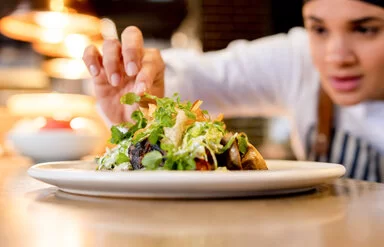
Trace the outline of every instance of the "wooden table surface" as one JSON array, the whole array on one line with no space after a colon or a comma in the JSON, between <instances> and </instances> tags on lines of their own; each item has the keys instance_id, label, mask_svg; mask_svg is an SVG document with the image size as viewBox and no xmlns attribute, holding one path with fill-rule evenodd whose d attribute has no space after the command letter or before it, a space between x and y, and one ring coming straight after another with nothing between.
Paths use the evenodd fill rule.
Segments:
<instances>
[{"instance_id":1,"label":"wooden table surface","mask_svg":"<svg viewBox=\"0 0 384 247\"><path fill-rule=\"evenodd\" d=\"M384 185L343 179L319 186L316 190L309 193L282 196L229 200L179 200L119 199L78 196L58 191L56 188L37 181L27 176L26 171L32 163L29 159L13 157L0 159L0 246L69 246L73 247L82 246L208 246L309 246L313 247L324 246L384 246Z\"/></svg>"}]
</instances>

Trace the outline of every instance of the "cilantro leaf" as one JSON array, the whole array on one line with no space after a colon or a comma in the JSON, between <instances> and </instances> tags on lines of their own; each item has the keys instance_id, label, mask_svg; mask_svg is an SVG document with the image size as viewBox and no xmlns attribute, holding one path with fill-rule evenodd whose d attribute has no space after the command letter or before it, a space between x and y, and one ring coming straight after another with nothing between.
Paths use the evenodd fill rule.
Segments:
<instances>
[{"instance_id":1,"label":"cilantro leaf","mask_svg":"<svg viewBox=\"0 0 384 247\"><path fill-rule=\"evenodd\" d=\"M190 158L186 160L186 163L185 170L196 170L196 161L195 163L194 159Z\"/></svg>"},{"instance_id":2,"label":"cilantro leaf","mask_svg":"<svg viewBox=\"0 0 384 247\"><path fill-rule=\"evenodd\" d=\"M151 170L155 170L158 168L161 163L163 158L162 154L158 151L151 151L144 156L142 160L142 164L146 169Z\"/></svg>"},{"instance_id":3,"label":"cilantro leaf","mask_svg":"<svg viewBox=\"0 0 384 247\"><path fill-rule=\"evenodd\" d=\"M138 110L134 111L131 115L131 118L137 122L142 122L144 117L144 116L142 112Z\"/></svg>"},{"instance_id":4,"label":"cilantro leaf","mask_svg":"<svg viewBox=\"0 0 384 247\"><path fill-rule=\"evenodd\" d=\"M196 114L190 111L191 110L183 109L184 112L188 118L195 120L196 118Z\"/></svg>"},{"instance_id":5,"label":"cilantro leaf","mask_svg":"<svg viewBox=\"0 0 384 247\"><path fill-rule=\"evenodd\" d=\"M222 154L223 153L231 147L237 136L237 134L236 134L232 136L224 147L217 152L220 154Z\"/></svg>"},{"instance_id":6,"label":"cilantro leaf","mask_svg":"<svg viewBox=\"0 0 384 247\"><path fill-rule=\"evenodd\" d=\"M111 137L110 142L113 144L117 144L122 140L124 139L125 135L118 127L119 126L112 126L111 129Z\"/></svg>"},{"instance_id":7,"label":"cilantro leaf","mask_svg":"<svg viewBox=\"0 0 384 247\"><path fill-rule=\"evenodd\" d=\"M134 125L130 127L128 132L129 134L129 136L133 136L137 130L138 131L140 129L145 128L147 124L147 120L145 119L143 114L141 111L137 110L131 114L131 118L137 122ZM138 140L138 138L135 138L135 142L134 140L133 144L136 144Z\"/></svg>"},{"instance_id":8,"label":"cilantro leaf","mask_svg":"<svg viewBox=\"0 0 384 247\"><path fill-rule=\"evenodd\" d=\"M142 141L147 138L149 134L145 131L141 131L143 132L140 132L134 135L133 140L132 138L132 142L134 145Z\"/></svg>"},{"instance_id":9,"label":"cilantro leaf","mask_svg":"<svg viewBox=\"0 0 384 247\"><path fill-rule=\"evenodd\" d=\"M168 157L167 158L165 161L164 166L165 171L166 170L174 170L173 168L175 163L174 162L173 160Z\"/></svg>"},{"instance_id":10,"label":"cilantro leaf","mask_svg":"<svg viewBox=\"0 0 384 247\"><path fill-rule=\"evenodd\" d=\"M152 131L148 138L148 141L153 145L157 143L160 138L164 133L163 128L159 127L155 127Z\"/></svg>"},{"instance_id":11,"label":"cilantro leaf","mask_svg":"<svg viewBox=\"0 0 384 247\"><path fill-rule=\"evenodd\" d=\"M244 155L247 151L248 147L248 140L247 136L243 133L242 133L237 136L237 137L239 149L240 153Z\"/></svg>"},{"instance_id":12,"label":"cilantro leaf","mask_svg":"<svg viewBox=\"0 0 384 247\"><path fill-rule=\"evenodd\" d=\"M131 93L128 93L124 95L120 98L120 103L123 104L133 105L135 103L139 102L141 99L142 98L138 95L134 93L130 92Z\"/></svg>"},{"instance_id":13,"label":"cilantro leaf","mask_svg":"<svg viewBox=\"0 0 384 247\"><path fill-rule=\"evenodd\" d=\"M173 151L175 148L176 147L172 144L165 143L161 143L160 146L160 148L168 153Z\"/></svg>"},{"instance_id":14,"label":"cilantro leaf","mask_svg":"<svg viewBox=\"0 0 384 247\"><path fill-rule=\"evenodd\" d=\"M130 161L129 157L123 153L119 153L116 160L116 164L120 164L123 163L128 162Z\"/></svg>"}]
</instances>

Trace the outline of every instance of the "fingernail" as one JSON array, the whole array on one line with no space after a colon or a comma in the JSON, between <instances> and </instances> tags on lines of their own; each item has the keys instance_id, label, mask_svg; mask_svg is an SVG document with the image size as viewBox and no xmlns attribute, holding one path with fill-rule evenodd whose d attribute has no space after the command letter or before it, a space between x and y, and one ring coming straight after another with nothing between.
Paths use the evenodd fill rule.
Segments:
<instances>
[{"instance_id":1,"label":"fingernail","mask_svg":"<svg viewBox=\"0 0 384 247\"><path fill-rule=\"evenodd\" d=\"M139 95L143 94L146 90L146 86L144 82L139 82L135 85L134 92Z\"/></svg>"},{"instance_id":2,"label":"fingernail","mask_svg":"<svg viewBox=\"0 0 384 247\"><path fill-rule=\"evenodd\" d=\"M90 72L93 77L98 75L98 71L99 72L96 66L95 65L91 65L89 69L90 69Z\"/></svg>"},{"instance_id":3,"label":"fingernail","mask_svg":"<svg viewBox=\"0 0 384 247\"><path fill-rule=\"evenodd\" d=\"M133 62L129 62L126 67L126 71L128 76L134 76L138 73L138 69L137 65Z\"/></svg>"},{"instance_id":4,"label":"fingernail","mask_svg":"<svg viewBox=\"0 0 384 247\"><path fill-rule=\"evenodd\" d=\"M116 86L115 87L119 85L120 81L120 75L117 73L113 73L115 74L112 74L111 78L111 82L112 86Z\"/></svg>"}]
</instances>

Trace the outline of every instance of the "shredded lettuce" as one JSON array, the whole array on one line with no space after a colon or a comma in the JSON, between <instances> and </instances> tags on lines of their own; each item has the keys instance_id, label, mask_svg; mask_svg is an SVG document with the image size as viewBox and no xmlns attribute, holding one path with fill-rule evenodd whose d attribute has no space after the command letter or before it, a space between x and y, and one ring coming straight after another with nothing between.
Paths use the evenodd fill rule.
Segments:
<instances>
[{"instance_id":1,"label":"shredded lettuce","mask_svg":"<svg viewBox=\"0 0 384 247\"><path fill-rule=\"evenodd\" d=\"M103 156L97 159L97 163L99 164L97 168L97 170L111 170L115 169L126 170L133 170L128 154L128 149L131 144L131 140L123 140L116 146L112 149L107 149Z\"/></svg>"},{"instance_id":2,"label":"shredded lettuce","mask_svg":"<svg viewBox=\"0 0 384 247\"><path fill-rule=\"evenodd\" d=\"M162 152L154 150L145 154L141 161L145 170L196 170L196 165L195 159L200 159L212 162L216 170L218 167L216 155L224 153L233 143L237 137L241 150L243 150L243 136L239 137L235 134L224 147L221 143L221 141L227 132L223 121L211 121L207 111L199 109L200 104L195 105L190 102L181 102L179 96L176 94L172 97L159 98L155 96L147 94L141 97L129 92L121 98L121 103L131 105L139 101L144 97L156 102L151 111L140 109L133 112L131 116L133 122L125 123L111 127L111 137L110 142L117 145L111 149L107 149L103 156L97 159L98 166L97 170L133 170L129 154L129 150L130 146L147 140L152 145L156 145L160 147Z\"/></svg>"}]
</instances>

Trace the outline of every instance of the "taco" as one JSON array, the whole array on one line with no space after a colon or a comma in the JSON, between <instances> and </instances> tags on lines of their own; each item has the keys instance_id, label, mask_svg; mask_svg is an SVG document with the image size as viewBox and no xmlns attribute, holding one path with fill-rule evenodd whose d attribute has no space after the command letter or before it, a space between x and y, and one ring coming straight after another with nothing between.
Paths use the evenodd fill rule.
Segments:
<instances>
[{"instance_id":1,"label":"taco","mask_svg":"<svg viewBox=\"0 0 384 247\"><path fill-rule=\"evenodd\" d=\"M111 149L107 149L104 154L96 159L98 165L96 170L119 170L123 171L136 170L253 170L267 170L267 166L262 156L254 146L250 143L245 133L235 133L227 131L222 114L212 120L207 111L203 111L200 107L203 102L199 100L193 103L187 101L181 102L177 94L172 97L159 98L155 96L147 94L141 97L129 92L120 99L122 104L133 104L142 100L154 102L148 104L148 108L139 108L131 114L132 121L112 126L110 143L117 145Z\"/></svg>"}]
</instances>

